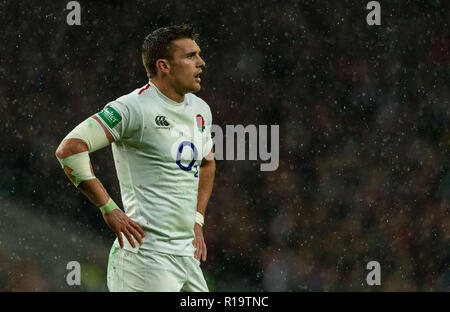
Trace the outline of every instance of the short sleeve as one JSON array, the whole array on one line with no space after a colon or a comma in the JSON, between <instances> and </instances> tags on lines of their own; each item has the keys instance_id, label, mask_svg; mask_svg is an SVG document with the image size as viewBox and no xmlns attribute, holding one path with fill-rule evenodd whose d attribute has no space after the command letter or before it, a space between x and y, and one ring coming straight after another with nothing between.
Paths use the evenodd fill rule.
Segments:
<instances>
[{"instance_id":1,"label":"short sleeve","mask_svg":"<svg viewBox=\"0 0 450 312\"><path fill-rule=\"evenodd\" d=\"M135 131L135 117L129 107L123 103L118 101L113 101L105 105L104 109L96 114L96 115L107 129L109 130L115 141L128 138L132 136Z\"/></svg>"}]
</instances>

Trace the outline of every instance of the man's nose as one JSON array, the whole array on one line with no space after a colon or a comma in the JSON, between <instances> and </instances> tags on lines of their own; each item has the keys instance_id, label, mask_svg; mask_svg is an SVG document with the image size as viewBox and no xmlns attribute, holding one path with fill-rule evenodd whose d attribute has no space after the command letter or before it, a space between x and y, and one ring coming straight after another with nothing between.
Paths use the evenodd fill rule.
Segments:
<instances>
[{"instance_id":1,"label":"man's nose","mask_svg":"<svg viewBox=\"0 0 450 312\"><path fill-rule=\"evenodd\" d=\"M199 65L197 66L202 67L204 67L206 64L202 58L200 56L199 58Z\"/></svg>"}]
</instances>

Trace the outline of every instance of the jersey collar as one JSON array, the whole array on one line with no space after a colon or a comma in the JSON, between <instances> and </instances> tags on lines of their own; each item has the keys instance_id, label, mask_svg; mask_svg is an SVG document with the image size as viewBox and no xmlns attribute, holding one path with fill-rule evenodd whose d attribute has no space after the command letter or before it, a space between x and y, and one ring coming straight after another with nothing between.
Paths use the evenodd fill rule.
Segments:
<instances>
[{"instance_id":1,"label":"jersey collar","mask_svg":"<svg viewBox=\"0 0 450 312\"><path fill-rule=\"evenodd\" d=\"M156 85L150 82L148 83L152 86L151 87L155 89L159 97L165 102L170 105L173 105L179 107L184 105L187 101L187 93L184 97L184 100L181 102L177 102L169 98L162 93L156 86Z\"/></svg>"}]
</instances>

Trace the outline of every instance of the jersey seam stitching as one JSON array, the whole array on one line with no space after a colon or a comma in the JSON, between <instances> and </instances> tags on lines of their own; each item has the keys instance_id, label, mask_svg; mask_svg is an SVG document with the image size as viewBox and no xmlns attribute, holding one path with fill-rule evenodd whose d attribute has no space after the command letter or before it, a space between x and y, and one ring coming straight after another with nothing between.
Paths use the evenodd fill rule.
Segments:
<instances>
[{"instance_id":1,"label":"jersey seam stitching","mask_svg":"<svg viewBox=\"0 0 450 312\"><path fill-rule=\"evenodd\" d=\"M138 104L141 114L141 118L142 122L141 123L141 127L140 132L141 130L141 135L139 141L139 145L142 145L144 124L144 115L142 107L142 103L139 98L139 97L136 96L139 106ZM142 205L139 201L138 205L139 204L138 214L140 219L142 220L143 219L142 214ZM131 180L132 178L133 192L135 198L136 196L135 189L134 180L131 174L131 170L130 167L128 167L130 172ZM142 221L145 222L145 220Z\"/></svg>"}]
</instances>

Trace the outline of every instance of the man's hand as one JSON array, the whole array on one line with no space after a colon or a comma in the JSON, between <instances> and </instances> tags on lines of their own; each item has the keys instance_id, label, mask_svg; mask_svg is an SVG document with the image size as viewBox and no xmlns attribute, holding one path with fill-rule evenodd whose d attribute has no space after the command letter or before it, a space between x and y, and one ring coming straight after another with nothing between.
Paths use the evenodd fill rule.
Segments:
<instances>
[{"instance_id":1,"label":"man's hand","mask_svg":"<svg viewBox=\"0 0 450 312\"><path fill-rule=\"evenodd\" d=\"M121 233L123 232L125 236L128 240L133 248L137 247L136 246L134 240L132 236L138 241L141 246L143 242L141 239L147 235L145 233L139 225L128 217L123 211L119 209L115 209L103 215L104 220L118 238L120 247L123 248L123 239Z\"/></svg>"},{"instance_id":2,"label":"man's hand","mask_svg":"<svg viewBox=\"0 0 450 312\"><path fill-rule=\"evenodd\" d=\"M196 249L195 253L194 254L195 259L199 260L202 259L202 261L206 261L207 251L206 245L204 240L203 231L202 227L196 222L194 226L194 230L195 236L193 243L193 244Z\"/></svg>"}]
</instances>

